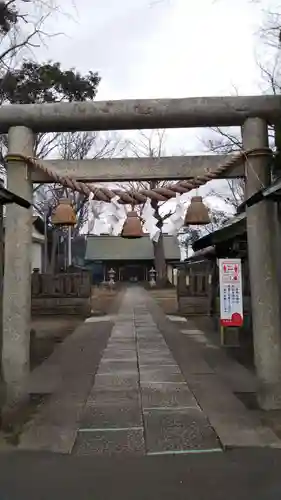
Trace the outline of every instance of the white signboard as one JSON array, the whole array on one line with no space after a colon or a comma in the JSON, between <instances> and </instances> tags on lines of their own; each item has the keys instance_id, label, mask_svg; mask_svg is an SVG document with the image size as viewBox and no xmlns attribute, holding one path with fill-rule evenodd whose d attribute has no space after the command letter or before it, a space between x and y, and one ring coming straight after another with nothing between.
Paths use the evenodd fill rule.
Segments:
<instances>
[{"instance_id":1,"label":"white signboard","mask_svg":"<svg viewBox=\"0 0 281 500\"><path fill-rule=\"evenodd\" d=\"M239 327L243 325L243 306L242 283L242 278L241 259L219 259L220 296L220 321L222 326L232 326Z\"/></svg>"}]
</instances>

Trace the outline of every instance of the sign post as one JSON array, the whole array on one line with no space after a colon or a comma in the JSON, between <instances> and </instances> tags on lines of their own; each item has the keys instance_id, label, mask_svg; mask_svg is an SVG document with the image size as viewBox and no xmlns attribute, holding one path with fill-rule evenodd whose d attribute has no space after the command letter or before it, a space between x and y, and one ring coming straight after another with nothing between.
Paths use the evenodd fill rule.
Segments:
<instances>
[{"instance_id":1,"label":"sign post","mask_svg":"<svg viewBox=\"0 0 281 500\"><path fill-rule=\"evenodd\" d=\"M241 327L243 324L243 306L242 283L242 276L241 259L219 259L220 294L220 321L221 327Z\"/></svg>"}]
</instances>

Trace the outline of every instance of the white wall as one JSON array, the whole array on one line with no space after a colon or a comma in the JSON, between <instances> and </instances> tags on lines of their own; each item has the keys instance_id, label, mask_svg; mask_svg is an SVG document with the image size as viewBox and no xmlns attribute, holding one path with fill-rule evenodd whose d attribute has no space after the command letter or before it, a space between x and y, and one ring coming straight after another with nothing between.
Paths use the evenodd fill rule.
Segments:
<instances>
[{"instance_id":1,"label":"white wall","mask_svg":"<svg viewBox=\"0 0 281 500\"><path fill-rule=\"evenodd\" d=\"M172 285L176 286L177 284L177 269L172 266L173 265L168 264L167 267L167 276L168 280Z\"/></svg>"},{"instance_id":2,"label":"white wall","mask_svg":"<svg viewBox=\"0 0 281 500\"><path fill-rule=\"evenodd\" d=\"M42 244L38 242L34 242L33 240L32 245L32 272L34 268L38 268L41 273L42 271Z\"/></svg>"},{"instance_id":3,"label":"white wall","mask_svg":"<svg viewBox=\"0 0 281 500\"><path fill-rule=\"evenodd\" d=\"M172 266L168 264L167 267L167 276L168 280L172 285L173 283L173 268Z\"/></svg>"}]
</instances>

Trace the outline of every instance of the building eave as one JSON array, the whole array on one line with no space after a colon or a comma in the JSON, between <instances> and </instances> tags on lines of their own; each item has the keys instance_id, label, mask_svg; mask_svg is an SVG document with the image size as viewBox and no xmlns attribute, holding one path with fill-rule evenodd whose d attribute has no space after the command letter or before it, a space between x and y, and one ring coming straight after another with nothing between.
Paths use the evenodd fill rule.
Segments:
<instances>
[{"instance_id":1,"label":"building eave","mask_svg":"<svg viewBox=\"0 0 281 500\"><path fill-rule=\"evenodd\" d=\"M246 213L241 213L231 219L225 224L220 228L213 232L208 234L197 240L193 243L192 247L195 252L206 248L207 247L211 247L217 244L242 234L246 231Z\"/></svg>"}]
</instances>

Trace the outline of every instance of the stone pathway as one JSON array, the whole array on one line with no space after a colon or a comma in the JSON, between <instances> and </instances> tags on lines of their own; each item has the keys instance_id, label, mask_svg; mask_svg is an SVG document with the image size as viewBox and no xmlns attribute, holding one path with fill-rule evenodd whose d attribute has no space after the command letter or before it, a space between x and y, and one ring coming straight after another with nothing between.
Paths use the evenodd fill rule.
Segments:
<instances>
[{"instance_id":1,"label":"stone pathway","mask_svg":"<svg viewBox=\"0 0 281 500\"><path fill-rule=\"evenodd\" d=\"M84 323L84 332L76 339L74 332L72 344L79 347L78 360L73 374L68 363L68 371L60 374L63 382L24 430L20 443L21 449L45 450L82 455L104 456L127 455L156 455L221 452L224 446L279 446L280 442L269 429L262 428L260 424L231 392L204 353L205 344L191 339L196 334L191 330L181 334L182 324L172 323L143 289L133 286L127 290L118 313L114 318L114 323ZM108 340L94 341L94 334L101 325L107 325ZM75 347L72 351L72 362L75 363Z\"/></svg>"},{"instance_id":2,"label":"stone pathway","mask_svg":"<svg viewBox=\"0 0 281 500\"><path fill-rule=\"evenodd\" d=\"M218 439L188 387L179 368L146 306L144 294L138 289L132 289L127 292L97 372L94 384L81 416L79 430L73 453L80 454L106 454L130 452L137 454L148 454L181 453L193 451L222 451Z\"/></svg>"}]
</instances>

